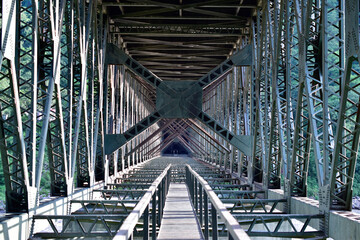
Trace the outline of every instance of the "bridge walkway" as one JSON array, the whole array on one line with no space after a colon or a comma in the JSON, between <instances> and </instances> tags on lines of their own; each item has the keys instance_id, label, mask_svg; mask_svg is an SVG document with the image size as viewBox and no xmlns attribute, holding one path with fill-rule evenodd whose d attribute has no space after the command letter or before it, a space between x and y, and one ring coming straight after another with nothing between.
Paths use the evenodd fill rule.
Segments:
<instances>
[{"instance_id":1,"label":"bridge walkway","mask_svg":"<svg viewBox=\"0 0 360 240\"><path fill-rule=\"evenodd\" d=\"M187 240L200 240L204 239L198 222L196 218L193 206L192 206L189 193L185 183L171 183L165 204L163 216L158 238L160 240L174 240L178 239Z\"/></svg>"}]
</instances>

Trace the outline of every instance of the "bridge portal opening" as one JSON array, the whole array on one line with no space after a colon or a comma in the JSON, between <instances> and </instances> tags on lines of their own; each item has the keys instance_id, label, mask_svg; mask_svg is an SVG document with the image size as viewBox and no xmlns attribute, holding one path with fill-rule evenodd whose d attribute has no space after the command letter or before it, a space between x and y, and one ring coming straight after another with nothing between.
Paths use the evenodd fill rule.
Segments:
<instances>
[{"instance_id":1,"label":"bridge portal opening","mask_svg":"<svg viewBox=\"0 0 360 240\"><path fill-rule=\"evenodd\" d=\"M173 142L163 150L162 155L166 156L171 155L176 156L180 155L184 155L189 156L189 152L187 148L183 146L180 142Z\"/></svg>"}]
</instances>

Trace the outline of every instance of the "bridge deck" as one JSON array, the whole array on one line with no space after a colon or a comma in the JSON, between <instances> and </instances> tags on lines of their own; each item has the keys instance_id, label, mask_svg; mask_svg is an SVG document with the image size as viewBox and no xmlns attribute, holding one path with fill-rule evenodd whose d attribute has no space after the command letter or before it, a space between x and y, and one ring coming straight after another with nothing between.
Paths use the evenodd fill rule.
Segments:
<instances>
[{"instance_id":1,"label":"bridge deck","mask_svg":"<svg viewBox=\"0 0 360 240\"><path fill-rule=\"evenodd\" d=\"M190 197L185 183L171 183L165 204L163 217L159 234L158 239L161 240L172 240L179 239L188 240L192 239L195 240L203 239L201 231L195 215L193 207L190 202Z\"/></svg>"}]
</instances>

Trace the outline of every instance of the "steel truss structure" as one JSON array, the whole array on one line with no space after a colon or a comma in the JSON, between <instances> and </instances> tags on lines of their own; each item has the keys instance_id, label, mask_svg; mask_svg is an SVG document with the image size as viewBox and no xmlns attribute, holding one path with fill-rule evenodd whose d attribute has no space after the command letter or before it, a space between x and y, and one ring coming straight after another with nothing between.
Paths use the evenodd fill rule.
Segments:
<instances>
[{"instance_id":1,"label":"steel truss structure","mask_svg":"<svg viewBox=\"0 0 360 240\"><path fill-rule=\"evenodd\" d=\"M171 1L59 0L2 0L1 5L0 110L0 153L4 179L7 212L26 212L38 206L44 172L49 173L51 185L49 191L51 196L68 196L78 187L90 187L101 180L113 187L101 191L104 197L118 196L126 187L119 174L137 164L158 155L174 141L180 141L194 157L224 169L248 183L240 188L248 190L244 194L266 193L267 189L285 189L287 210L292 196L307 197L307 180L310 158L315 161L319 190L320 215L315 217L322 222L323 232L328 233L329 210L352 210L352 189L358 152L360 132L359 2L355 0L286 0L263 1L249 0L181 1L175 4ZM216 185L222 179L208 178L209 182ZM249 203L262 206L272 200L263 201ZM221 193L229 197L231 190L220 189ZM253 221L265 221L263 216ZM139 197L144 188L138 187Z\"/></svg>"}]
</instances>

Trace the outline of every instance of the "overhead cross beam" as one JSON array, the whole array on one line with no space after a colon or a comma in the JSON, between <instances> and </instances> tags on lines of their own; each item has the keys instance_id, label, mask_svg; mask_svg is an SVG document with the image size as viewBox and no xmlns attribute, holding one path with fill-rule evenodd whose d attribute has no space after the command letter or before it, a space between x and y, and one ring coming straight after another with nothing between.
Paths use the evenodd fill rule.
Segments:
<instances>
[{"instance_id":1,"label":"overhead cross beam","mask_svg":"<svg viewBox=\"0 0 360 240\"><path fill-rule=\"evenodd\" d=\"M128 35L151 36L156 36L160 35L165 36L171 36L175 35L180 36L190 36L192 37L197 36L201 36L203 37L208 36L212 37L217 36L221 37L224 36L233 36L250 35L244 28L246 26L247 20L244 20L243 27L229 27L219 26L209 27L208 25L200 26L199 25L193 26L163 25L158 24L149 26L147 25L137 25L115 24L113 25L114 29L110 33L121 33L121 35Z\"/></svg>"},{"instance_id":2,"label":"overhead cross beam","mask_svg":"<svg viewBox=\"0 0 360 240\"><path fill-rule=\"evenodd\" d=\"M138 123L122 134L109 134L105 135L105 154L110 154L115 151L143 131L158 121L162 118L176 118L185 119L196 118L224 139L246 155L252 156L252 136L240 136L236 135L223 126L210 116L202 111L202 97L204 89L214 81L222 77L231 71L233 66L250 66L252 61L252 53L250 44L246 46L231 56L208 73L196 81L163 81L158 77L115 45L113 44L108 44L107 51L107 64L111 64L118 65L123 64L137 75L143 79L156 89L156 110Z\"/></svg>"},{"instance_id":3,"label":"overhead cross beam","mask_svg":"<svg viewBox=\"0 0 360 240\"><path fill-rule=\"evenodd\" d=\"M243 16L236 16L229 14L218 12L214 10L210 10L198 9L200 7L211 5L219 5L221 6L228 3L234 3L234 0L212 0L210 1L205 1L188 4L174 4L156 1L146 1L151 5L157 6L162 8L157 8L153 9L146 8L141 11L136 11L117 16L117 17L122 18L145 18L159 14L167 13L181 10L203 14L210 16L235 19L243 19ZM245 5L245 7L252 7L249 5ZM113 6L113 4L109 3L110 6ZM132 4L132 8L133 7L137 6ZM241 8L241 5L237 6Z\"/></svg>"}]
</instances>

